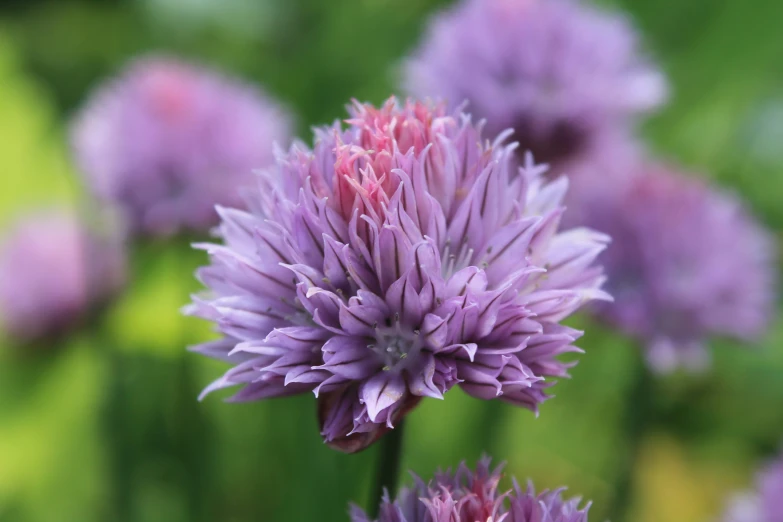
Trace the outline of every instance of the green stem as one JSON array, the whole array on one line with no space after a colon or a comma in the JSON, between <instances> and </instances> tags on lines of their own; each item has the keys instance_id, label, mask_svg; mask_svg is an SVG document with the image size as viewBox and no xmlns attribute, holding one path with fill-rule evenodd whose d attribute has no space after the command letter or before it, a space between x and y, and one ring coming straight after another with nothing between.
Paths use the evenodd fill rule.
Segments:
<instances>
[{"instance_id":1,"label":"green stem","mask_svg":"<svg viewBox=\"0 0 783 522\"><path fill-rule=\"evenodd\" d=\"M402 447L405 423L402 419L395 428L382 437L379 442L380 446L374 486L371 491L369 502L369 512L372 519L377 519L381 501L384 491L388 491L389 496L393 499L396 494L397 485L399 481Z\"/></svg>"},{"instance_id":2,"label":"green stem","mask_svg":"<svg viewBox=\"0 0 783 522\"><path fill-rule=\"evenodd\" d=\"M174 400L179 422L170 435L171 442L186 476L183 485L185 490L189 515L188 520L194 522L212 520L210 486L210 478L214 476L211 467L213 442L210 428L204 414L202 406L196 399L198 392L195 382L194 363L191 359L191 354L180 355L175 368L177 385Z\"/></svg>"},{"instance_id":3,"label":"green stem","mask_svg":"<svg viewBox=\"0 0 783 522\"><path fill-rule=\"evenodd\" d=\"M635 370L628 394L628 399L625 413L624 430L626 437L626 449L617 478L614 501L610 513L610 520L618 522L628 521L632 504L639 458L644 438L653 424L654 402L654 379L641 352L636 359Z\"/></svg>"},{"instance_id":4,"label":"green stem","mask_svg":"<svg viewBox=\"0 0 783 522\"><path fill-rule=\"evenodd\" d=\"M98 348L103 350L108 363L108 392L103 416L105 436L108 442L107 446L111 480L111 503L110 507L113 520L121 521L129 519L131 510L132 498L133 468L132 456L128 450L129 443L129 426L127 420L127 383L123 373L124 359L117 346L107 345L99 341ZM100 332L96 338L102 341L107 337Z\"/></svg>"},{"instance_id":5,"label":"green stem","mask_svg":"<svg viewBox=\"0 0 783 522\"><path fill-rule=\"evenodd\" d=\"M481 455L487 455L492 457L502 454L502 437L503 429L508 421L510 423L510 417L513 411L508 405L496 400L490 401L481 401L479 419L475 426L476 431L473 440L480 441L481 447Z\"/></svg>"},{"instance_id":6,"label":"green stem","mask_svg":"<svg viewBox=\"0 0 783 522\"><path fill-rule=\"evenodd\" d=\"M209 491L214 475L212 467L214 443L211 427L207 419L203 405L197 401L199 390L196 377L196 359L184 349L194 341L191 330L183 326L180 331L180 337L178 342L181 352L175 364L172 377L175 383L172 399L178 420L168 435L179 465L186 474L183 484L189 513L188 521L196 522L214 519L212 496ZM189 245L200 238L195 236L181 235L171 242L169 247L172 252L176 251L178 271L184 277L183 300L187 298L195 282L192 274L203 261L201 252L194 251Z\"/></svg>"}]
</instances>

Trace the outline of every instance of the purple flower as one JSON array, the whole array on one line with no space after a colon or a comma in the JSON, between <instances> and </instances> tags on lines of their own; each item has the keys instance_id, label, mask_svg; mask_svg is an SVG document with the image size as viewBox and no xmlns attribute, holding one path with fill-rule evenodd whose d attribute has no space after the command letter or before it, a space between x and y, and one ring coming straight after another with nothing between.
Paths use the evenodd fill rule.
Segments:
<instances>
[{"instance_id":1,"label":"purple flower","mask_svg":"<svg viewBox=\"0 0 783 522\"><path fill-rule=\"evenodd\" d=\"M783 459L779 458L770 463L758 474L756 491L736 496L731 502L723 520L727 522L783 522Z\"/></svg>"},{"instance_id":2,"label":"purple flower","mask_svg":"<svg viewBox=\"0 0 783 522\"><path fill-rule=\"evenodd\" d=\"M261 191L250 201L251 212L221 208L223 245L201 245L211 256L211 265L199 271L200 280L213 291L206 297L196 297L188 312L215 322L225 338L196 347L196 351L226 360L235 366L204 392L242 384L234 399L245 401L312 391L318 398L320 423L324 440L345 451L356 451L369 445L424 397L440 398L456 384L476 398L502 400L535 410L544 399L552 377L566 376L570 364L557 361L556 355L579 350L570 344L582 333L558 324L588 300L607 297L600 289L603 274L592 263L608 239L584 228L558 233L566 180L545 184L531 158L524 169L512 168L513 145L483 142L480 131L464 113L447 114L444 107L411 102L400 107L393 98L380 109L355 103L347 131L338 125L317 130L313 151L299 142L260 178Z\"/></svg>"},{"instance_id":3,"label":"purple flower","mask_svg":"<svg viewBox=\"0 0 783 522\"><path fill-rule=\"evenodd\" d=\"M124 281L124 253L116 241L100 237L86 229L71 213L63 211L52 211L34 215L19 223L9 234L0 250L0 319L10 336L20 341L35 341L59 334L75 325L91 307L98 305L121 287Z\"/></svg>"},{"instance_id":4,"label":"purple flower","mask_svg":"<svg viewBox=\"0 0 783 522\"><path fill-rule=\"evenodd\" d=\"M530 150L539 161L558 164L571 161L589 151L605 132L613 133L629 124L631 117L659 106L666 97L666 83L663 75L640 54L636 33L625 17L590 7L576 0L464 0L455 7L436 16L430 25L422 44L404 69L406 89L415 96L440 96L457 106L467 100L474 115L486 119L490 136L511 127L522 151Z\"/></svg>"},{"instance_id":5,"label":"purple flower","mask_svg":"<svg viewBox=\"0 0 783 522\"><path fill-rule=\"evenodd\" d=\"M590 504L580 509L581 499L562 500L563 489L537 493L530 482L524 490L514 479L511 491L500 493L498 487L501 477L502 465L492 470L489 459L485 458L478 463L475 473L462 463L455 474L449 472L437 474L433 481L426 483L414 475L414 487L402 490L393 502L386 494L381 503L379 519L372 521L359 507L353 506L351 512L351 522L586 522Z\"/></svg>"},{"instance_id":6,"label":"purple flower","mask_svg":"<svg viewBox=\"0 0 783 522\"><path fill-rule=\"evenodd\" d=\"M774 246L771 237L746 211L736 197L713 189L702 180L683 175L666 166L638 160L633 164L626 162L624 168L586 170L573 177L574 190L569 201L569 221L591 227L611 235L613 243L601 257L608 275L608 290L615 299L614 303L598 307L601 316L628 333L647 342L649 361L654 369L665 372L680 366L699 369L709 362L702 344L709 335L725 335L749 340L762 335L772 316L775 294Z\"/></svg>"},{"instance_id":7,"label":"purple flower","mask_svg":"<svg viewBox=\"0 0 783 522\"><path fill-rule=\"evenodd\" d=\"M287 142L289 138L289 119L282 109L254 89L204 69L163 57L150 57L133 62L120 76L98 90L75 121L71 131L75 157L93 192L102 200L119 205L134 231L155 235L166 235L184 228L200 231L213 225L219 220L214 208L215 204L239 205L238 187L253 184L252 170L273 163L273 141Z\"/></svg>"}]
</instances>

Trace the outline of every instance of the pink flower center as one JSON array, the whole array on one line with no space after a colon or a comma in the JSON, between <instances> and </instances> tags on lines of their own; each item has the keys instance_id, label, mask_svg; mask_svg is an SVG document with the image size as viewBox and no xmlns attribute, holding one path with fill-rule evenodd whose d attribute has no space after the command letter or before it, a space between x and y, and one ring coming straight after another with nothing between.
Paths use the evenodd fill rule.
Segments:
<instances>
[{"instance_id":1,"label":"pink flower center","mask_svg":"<svg viewBox=\"0 0 783 522\"><path fill-rule=\"evenodd\" d=\"M445 106L430 107L420 102L409 102L399 109L392 98L380 108L355 104L356 116L346 122L360 130L358 143L338 145L335 171L337 176L336 187L342 213L349 220L359 198L359 206L367 213L379 213L383 204L388 202L399 184L391 173L396 153L407 154L411 149L417 157L431 143L437 145L433 135L433 121L445 115Z\"/></svg>"}]
</instances>

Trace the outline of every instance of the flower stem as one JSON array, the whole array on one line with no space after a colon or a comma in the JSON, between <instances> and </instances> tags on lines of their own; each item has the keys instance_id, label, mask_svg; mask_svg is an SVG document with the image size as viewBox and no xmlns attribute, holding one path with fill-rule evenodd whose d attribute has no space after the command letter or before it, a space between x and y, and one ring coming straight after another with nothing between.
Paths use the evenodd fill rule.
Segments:
<instances>
[{"instance_id":1,"label":"flower stem","mask_svg":"<svg viewBox=\"0 0 783 522\"><path fill-rule=\"evenodd\" d=\"M394 429L383 436L379 442L380 446L375 478L375 482L371 491L368 510L373 520L378 517L381 500L385 489L389 494L390 498L394 499L399 479L403 437L405 423L402 419Z\"/></svg>"},{"instance_id":2,"label":"flower stem","mask_svg":"<svg viewBox=\"0 0 783 522\"><path fill-rule=\"evenodd\" d=\"M103 433L107 441L107 449L110 468L111 498L110 505L111 519L119 521L129 520L132 502L133 464L133 455L127 450L131 443L129 437L128 407L127 400L127 380L124 371L126 362L124 356L115 345L109 344L109 335L104 331L99 331L96 335L96 347L102 350L107 360L108 368L107 372L109 381L107 397L103 413Z\"/></svg>"},{"instance_id":3,"label":"flower stem","mask_svg":"<svg viewBox=\"0 0 783 522\"><path fill-rule=\"evenodd\" d=\"M642 354L640 352L635 361L634 373L628 392L628 400L625 413L624 426L626 449L617 478L615 495L609 519L614 521L621 522L629 520L635 486L635 481L642 444L645 436L654 423L654 379Z\"/></svg>"}]
</instances>

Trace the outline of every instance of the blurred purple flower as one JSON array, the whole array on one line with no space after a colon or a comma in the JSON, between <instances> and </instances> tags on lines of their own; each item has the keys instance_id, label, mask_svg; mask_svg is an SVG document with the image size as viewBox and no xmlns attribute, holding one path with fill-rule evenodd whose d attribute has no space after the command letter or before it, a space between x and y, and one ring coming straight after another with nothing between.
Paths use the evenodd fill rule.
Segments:
<instances>
[{"instance_id":1,"label":"blurred purple flower","mask_svg":"<svg viewBox=\"0 0 783 522\"><path fill-rule=\"evenodd\" d=\"M591 151L593 145L604 133L627 127L632 116L656 108L667 96L665 77L640 54L636 31L622 15L605 12L577 1L563 0L464 0L456 6L435 17L420 47L406 65L404 82L408 91L417 97L432 96L445 97L453 106L468 101L470 110L475 116L487 119L488 134L494 135L508 128L514 129L513 140L520 142L520 151L532 151L537 160L560 165Z\"/></svg>"},{"instance_id":2,"label":"blurred purple flower","mask_svg":"<svg viewBox=\"0 0 783 522\"><path fill-rule=\"evenodd\" d=\"M702 344L709 335L724 335L750 340L763 334L772 316L775 296L775 253L772 238L747 212L735 196L712 189L706 182L638 158L635 164L626 161L621 169L588 169L573 176L568 221L600 230L613 238L612 244L601 257L608 276L607 288L616 301L597 307L600 315L619 328L647 342L649 362L655 370L668 373L680 365L696 371L710 362Z\"/></svg>"},{"instance_id":3,"label":"blurred purple flower","mask_svg":"<svg viewBox=\"0 0 783 522\"><path fill-rule=\"evenodd\" d=\"M783 458L779 458L768 464L758 475L757 480L756 491L736 496L731 502L723 520L727 522L783 522Z\"/></svg>"},{"instance_id":4,"label":"blurred purple flower","mask_svg":"<svg viewBox=\"0 0 783 522\"><path fill-rule=\"evenodd\" d=\"M75 157L93 192L101 199L119 205L134 232L165 236L184 228L201 231L215 224L219 220L214 208L215 204L240 205L240 187L253 184L253 169L265 167L273 162L273 141L289 142L289 117L281 108L255 89L201 68L164 57L149 57L134 62L119 76L98 90L75 120L72 129L72 141Z\"/></svg>"},{"instance_id":5,"label":"blurred purple flower","mask_svg":"<svg viewBox=\"0 0 783 522\"><path fill-rule=\"evenodd\" d=\"M35 341L59 334L76 325L91 308L97 306L123 285L125 273L124 253L117 240L104 238L84 227L71 213L64 211L51 211L34 215L19 223L9 234L0 250L0 316L5 330L14 338L21 341Z\"/></svg>"},{"instance_id":6,"label":"blurred purple flower","mask_svg":"<svg viewBox=\"0 0 783 522\"><path fill-rule=\"evenodd\" d=\"M490 460L486 458L479 462L474 473L462 463L455 474L449 472L437 474L434 480L427 484L414 475L414 486L402 490L393 502L386 494L381 503L379 519L372 521L360 508L353 506L351 512L352 522L587 522L589 504L580 510L581 499L562 500L563 489L537 493L530 482L524 490L514 479L512 490L502 493L498 492L502 466L490 470Z\"/></svg>"},{"instance_id":7,"label":"blurred purple flower","mask_svg":"<svg viewBox=\"0 0 783 522\"><path fill-rule=\"evenodd\" d=\"M558 233L565 179L547 185L539 175L546 169L529 164L518 172L512 165L513 145L485 142L467 114L447 114L444 107L411 102L401 107L393 98L380 109L355 103L347 131L338 125L317 130L314 151L299 142L278 159L277 167L264 173L250 213L221 208L223 245L204 245L213 263L199 271L200 280L213 291L208 297L196 297L187 312L216 322L224 339L199 346L195 350L236 365L204 392L244 384L233 399L242 401L313 391L319 400L319 416L324 440L345 451L356 451L369 445L425 396L439 398L456 384L478 399L498 399L535 410L545 398L551 377L565 377L569 366L554 357L579 350L570 344L582 333L558 324L588 300L608 297L600 289L603 274L592 263L608 239L584 228Z\"/></svg>"}]
</instances>

